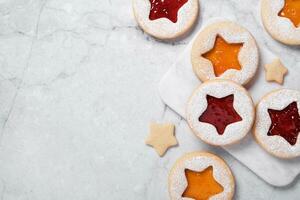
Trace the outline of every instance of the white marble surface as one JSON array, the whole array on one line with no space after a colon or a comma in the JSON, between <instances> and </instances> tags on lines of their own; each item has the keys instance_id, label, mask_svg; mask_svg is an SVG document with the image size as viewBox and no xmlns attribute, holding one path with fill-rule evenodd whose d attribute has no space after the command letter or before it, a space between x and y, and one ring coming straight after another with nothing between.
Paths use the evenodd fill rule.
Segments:
<instances>
[{"instance_id":1,"label":"white marble surface","mask_svg":"<svg viewBox=\"0 0 300 200\"><path fill-rule=\"evenodd\" d=\"M196 139L191 133L185 122L163 105L159 97L157 88L159 80L169 68L170 64L185 47L192 35L177 43L164 43L156 41L146 35L137 27L132 15L130 1L118 0L39 0L0 0L0 160L0 200L28 199L32 200L63 199L168 199L167 186L167 174L174 161L185 152L202 149L214 151L227 160L235 175L237 184L236 199L297 199L300 194L300 182L297 178L289 187L277 188L268 185L224 151L207 146L200 142L192 145L188 142ZM202 22L220 13L225 13L233 9L236 11L233 17L239 20L254 33L260 36L257 41L263 43L275 54L280 55L285 64L300 67L299 47L290 47L277 43L267 35L252 13L257 12L258 0L216 0L212 1L202 0L201 17L196 28L200 27ZM144 139L147 134L149 121L163 121L174 122L177 126L176 134L180 146L170 149L164 158L159 158L152 149L144 145Z\"/></svg>"}]
</instances>

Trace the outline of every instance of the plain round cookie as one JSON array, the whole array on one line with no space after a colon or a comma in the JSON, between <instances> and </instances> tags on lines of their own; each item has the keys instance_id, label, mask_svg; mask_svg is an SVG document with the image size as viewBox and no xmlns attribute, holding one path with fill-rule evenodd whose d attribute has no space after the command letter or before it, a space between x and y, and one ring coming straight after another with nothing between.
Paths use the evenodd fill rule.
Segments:
<instances>
[{"instance_id":1,"label":"plain round cookie","mask_svg":"<svg viewBox=\"0 0 300 200\"><path fill-rule=\"evenodd\" d=\"M178 19L176 23L171 22L168 18L161 18L154 20L149 20L150 5L151 5L149 0L132 0L133 6L133 12L136 20L139 25L145 32L154 37L158 39L165 40L172 40L180 37L184 35L189 32L195 23L197 19L199 11L199 0L189 0L179 9L178 14Z\"/></svg>"},{"instance_id":2,"label":"plain round cookie","mask_svg":"<svg viewBox=\"0 0 300 200\"><path fill-rule=\"evenodd\" d=\"M268 33L275 39L285 44L290 45L300 45L300 27L296 28L291 21L287 18L278 16L278 14L283 7L285 2L284 0L261 0L261 15L263 24Z\"/></svg>"},{"instance_id":3,"label":"plain round cookie","mask_svg":"<svg viewBox=\"0 0 300 200\"><path fill-rule=\"evenodd\" d=\"M227 165L224 160L217 156L211 153L205 152L191 152L193 153L188 153L178 159L172 168L169 175L168 187L169 191L170 199L173 200L177 200L188 199L186 198L182 198L182 195L187 186L187 181L185 177L184 169L189 169L195 171L202 171L211 166L213 167L213 175L215 180L223 187L224 191L210 198L216 200L229 200L233 198L234 194L235 187L235 183L234 178L230 169Z\"/></svg>"},{"instance_id":4,"label":"plain round cookie","mask_svg":"<svg viewBox=\"0 0 300 200\"><path fill-rule=\"evenodd\" d=\"M209 25L199 32L193 44L191 54L191 61L193 68L193 70L199 79L204 82L208 80L221 79L231 80L240 84L244 85L248 83L254 76L257 70L259 59L259 52L255 40L249 31L237 24L233 22L229 21L221 21ZM224 72L221 76L217 77L214 72L213 64L209 60L204 58L202 55L207 52L211 50L214 46L216 38L218 35L225 39L229 43L244 43L238 55L238 60L242 68L241 70L230 69Z\"/></svg>"},{"instance_id":5,"label":"plain round cookie","mask_svg":"<svg viewBox=\"0 0 300 200\"><path fill-rule=\"evenodd\" d=\"M252 99L246 89L232 81L224 80L214 80L212 81L208 81L202 84L194 91L187 104L186 113L188 123L194 134L198 137L203 141L207 143L212 145L219 146L229 145L237 142L246 136L251 129L254 123L255 111ZM207 106L207 101L206 97L209 95L218 98L222 98L234 94L234 99L233 106L235 110L240 116L242 120L228 125L222 135L219 135L216 128L212 124L201 122L199 121L199 117L206 110Z\"/></svg>"},{"instance_id":6,"label":"plain round cookie","mask_svg":"<svg viewBox=\"0 0 300 200\"><path fill-rule=\"evenodd\" d=\"M281 110L285 108L291 103L297 101L297 106L300 110L300 92L295 90L284 89L280 89L269 93L262 98L259 102L256 107L256 121L254 127L254 132L253 130L254 137L258 144L264 149L271 154L277 157L284 158L292 158L300 156L300 140L298 136L297 141L294 146L290 145L285 139L280 136L275 135L273 136L268 136L267 134L271 125L271 121L270 117L268 113L268 109Z\"/></svg>"}]
</instances>

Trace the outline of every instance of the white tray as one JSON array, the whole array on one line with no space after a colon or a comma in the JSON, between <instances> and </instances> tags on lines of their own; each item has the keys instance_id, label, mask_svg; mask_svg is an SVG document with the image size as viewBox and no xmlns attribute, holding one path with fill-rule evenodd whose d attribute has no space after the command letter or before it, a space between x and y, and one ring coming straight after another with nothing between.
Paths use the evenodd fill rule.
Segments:
<instances>
[{"instance_id":1,"label":"white tray","mask_svg":"<svg viewBox=\"0 0 300 200\"><path fill-rule=\"evenodd\" d=\"M287 185L293 181L300 171L300 159L284 160L273 157L263 150L253 139L250 132L240 143L229 147L224 147L224 149L264 180L268 183L275 186L283 186ZM167 105L185 119L185 105L192 92L201 82L197 79L192 70L190 59L190 51L193 40L192 41L185 50L180 57L178 57L173 66L166 74L161 81L159 87L160 95L162 99ZM268 92L281 87L281 86L275 83L270 83L265 81L265 73L263 68L264 64L269 62L275 58L264 46L260 46L260 65L256 76L252 82L247 87L255 103L265 94ZM300 90L300 69L296 70L291 66L286 66L289 70L288 75L285 77L285 81L283 87L287 88Z\"/></svg>"}]
</instances>

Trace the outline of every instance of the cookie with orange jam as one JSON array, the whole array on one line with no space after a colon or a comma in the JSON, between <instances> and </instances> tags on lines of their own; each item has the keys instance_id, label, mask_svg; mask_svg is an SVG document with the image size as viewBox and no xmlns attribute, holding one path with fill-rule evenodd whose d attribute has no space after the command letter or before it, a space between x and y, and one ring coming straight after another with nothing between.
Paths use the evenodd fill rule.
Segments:
<instances>
[{"instance_id":1,"label":"cookie with orange jam","mask_svg":"<svg viewBox=\"0 0 300 200\"><path fill-rule=\"evenodd\" d=\"M292 45L300 45L300 0L261 0L261 11L262 21L265 28L272 37L277 40L285 44Z\"/></svg>"},{"instance_id":2,"label":"cookie with orange jam","mask_svg":"<svg viewBox=\"0 0 300 200\"><path fill-rule=\"evenodd\" d=\"M295 90L284 89L280 89L272 92L263 97L258 104L256 110L256 120L254 130L254 135L257 142L267 151L275 156L282 158L292 158L300 156L300 141L299 137L300 129L300 92Z\"/></svg>"},{"instance_id":3,"label":"cookie with orange jam","mask_svg":"<svg viewBox=\"0 0 300 200\"><path fill-rule=\"evenodd\" d=\"M204 81L216 79L224 79L231 80L243 85L249 82L255 74L258 66L259 56L258 49L255 40L252 36L249 31L233 22L227 21L217 22L209 25L202 30L197 36L193 44L191 54L191 60L194 72L201 81Z\"/></svg>"},{"instance_id":4,"label":"cookie with orange jam","mask_svg":"<svg viewBox=\"0 0 300 200\"><path fill-rule=\"evenodd\" d=\"M222 159L215 155L207 152L192 152L185 155L178 159L173 167L170 172L169 179L169 189L170 199L172 200L193 199L198 200L202 199L229 200L233 198L235 185L233 176L230 169L227 165Z\"/></svg>"},{"instance_id":5,"label":"cookie with orange jam","mask_svg":"<svg viewBox=\"0 0 300 200\"><path fill-rule=\"evenodd\" d=\"M241 86L232 81L224 80L214 80L212 81L208 81L200 85L193 93L188 102L186 112L187 122L195 135L205 142L212 145L221 146L227 145L235 143L245 137L252 127L254 120L254 106L251 98L246 90Z\"/></svg>"},{"instance_id":6,"label":"cookie with orange jam","mask_svg":"<svg viewBox=\"0 0 300 200\"><path fill-rule=\"evenodd\" d=\"M133 0L133 10L135 18L140 27L147 33L152 36L159 39L164 40L171 40L176 39L186 34L193 26L198 16L199 8L199 0Z\"/></svg>"}]
</instances>

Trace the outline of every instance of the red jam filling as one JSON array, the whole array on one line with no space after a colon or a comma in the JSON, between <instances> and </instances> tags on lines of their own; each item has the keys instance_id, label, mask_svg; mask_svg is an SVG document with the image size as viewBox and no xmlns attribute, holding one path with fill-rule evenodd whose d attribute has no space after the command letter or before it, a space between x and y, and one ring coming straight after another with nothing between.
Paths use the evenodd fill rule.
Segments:
<instances>
[{"instance_id":1,"label":"red jam filling","mask_svg":"<svg viewBox=\"0 0 300 200\"><path fill-rule=\"evenodd\" d=\"M298 135L300 131L300 118L296 102L292 102L292 103L282 110L278 110L268 109L268 112L271 119L271 125L267 134L269 136L278 135L284 138L289 144L294 145L296 144Z\"/></svg>"},{"instance_id":2,"label":"red jam filling","mask_svg":"<svg viewBox=\"0 0 300 200\"><path fill-rule=\"evenodd\" d=\"M150 12L149 17L150 20L155 20L161 18L166 18L174 23L178 22L177 21L178 10L189 0L149 0L151 4Z\"/></svg>"},{"instance_id":3,"label":"red jam filling","mask_svg":"<svg viewBox=\"0 0 300 200\"><path fill-rule=\"evenodd\" d=\"M234 95L233 94L222 98L218 98L208 95L206 97L207 101L207 105L208 104L206 109L199 118L199 121L202 122L212 124L216 128L219 135L223 135L224 132L226 127L230 124L240 121L242 121L242 119L238 113L235 110L233 106L234 99Z\"/></svg>"}]
</instances>

